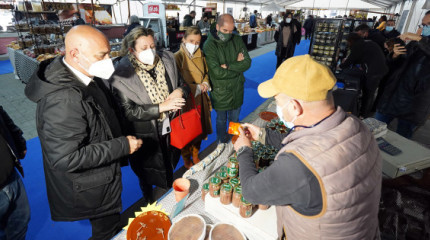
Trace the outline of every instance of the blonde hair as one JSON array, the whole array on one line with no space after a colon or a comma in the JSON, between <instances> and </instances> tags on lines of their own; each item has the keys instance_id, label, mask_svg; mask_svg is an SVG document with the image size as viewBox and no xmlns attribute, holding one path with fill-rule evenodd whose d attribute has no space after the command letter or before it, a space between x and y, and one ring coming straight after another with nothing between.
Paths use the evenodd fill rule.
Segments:
<instances>
[{"instance_id":1,"label":"blonde hair","mask_svg":"<svg viewBox=\"0 0 430 240\"><path fill-rule=\"evenodd\" d=\"M190 35L199 35L201 36L202 34L200 30L197 26L191 26L190 28L189 26L185 32L184 39L185 39Z\"/></svg>"},{"instance_id":2,"label":"blonde hair","mask_svg":"<svg viewBox=\"0 0 430 240\"><path fill-rule=\"evenodd\" d=\"M124 39L123 39L121 48L120 52L120 56L126 56L130 48L134 49L135 47L136 40L142 36L150 36L154 37L154 32L152 29L141 27L137 27L132 30L131 30L129 34L128 33Z\"/></svg>"}]
</instances>

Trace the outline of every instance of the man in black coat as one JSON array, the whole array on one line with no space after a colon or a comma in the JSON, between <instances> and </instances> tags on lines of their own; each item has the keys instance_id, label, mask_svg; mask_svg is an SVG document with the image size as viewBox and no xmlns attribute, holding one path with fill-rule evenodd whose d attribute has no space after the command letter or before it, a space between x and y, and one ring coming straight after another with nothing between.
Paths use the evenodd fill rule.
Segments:
<instances>
[{"instance_id":1,"label":"man in black coat","mask_svg":"<svg viewBox=\"0 0 430 240\"><path fill-rule=\"evenodd\" d=\"M282 21L280 25L276 31L274 35L275 42L277 42L275 53L277 57L277 69L282 63L282 62L294 55L296 45L300 44L301 36L301 29L300 24L297 20L293 19L293 15L291 12L287 12L284 16Z\"/></svg>"},{"instance_id":2,"label":"man in black coat","mask_svg":"<svg viewBox=\"0 0 430 240\"><path fill-rule=\"evenodd\" d=\"M50 61L42 62L38 70L32 77L25 89L26 96L37 104L36 119L38 134L41 142L48 198L51 212L51 218L55 221L75 221L85 219L89 219L92 226L92 239L111 239L119 230L120 212L122 207L121 198L122 185L121 178L120 159L136 151L143 142L132 136L122 137L121 125L114 110L116 106L108 91L100 78L109 78L114 70L112 62L109 56L110 50L109 43L105 36L98 30L86 25L81 25L73 28L68 32L65 40L66 52L65 57L58 57Z\"/></svg>"},{"instance_id":3,"label":"man in black coat","mask_svg":"<svg viewBox=\"0 0 430 240\"><path fill-rule=\"evenodd\" d=\"M311 15L309 15L307 19L305 21L303 26L305 30L306 34L305 32L305 39L310 39L312 34L313 24L314 26L313 16Z\"/></svg>"},{"instance_id":4,"label":"man in black coat","mask_svg":"<svg viewBox=\"0 0 430 240\"><path fill-rule=\"evenodd\" d=\"M388 68L385 62L385 57L382 51L377 44L372 41L365 41L361 36L356 33L351 33L347 40L351 50L350 53L343 63L338 66L343 69L350 67L352 64L361 64L365 72L366 79L362 85L363 96L362 99L362 105L360 111L360 115L363 117L369 117L369 116L374 100L375 93L381 80L386 74L388 72Z\"/></svg>"},{"instance_id":5,"label":"man in black coat","mask_svg":"<svg viewBox=\"0 0 430 240\"><path fill-rule=\"evenodd\" d=\"M7 113L3 109L0 105L0 239L4 239L25 240L28 225L30 218L30 209L25 188L21 179L15 168L23 175L23 170L19 160L24 158L26 154L26 142L22 135L23 134L19 127L17 127Z\"/></svg>"},{"instance_id":6,"label":"man in black coat","mask_svg":"<svg viewBox=\"0 0 430 240\"><path fill-rule=\"evenodd\" d=\"M388 20L386 26L385 30L382 33L383 35L387 40L392 38L396 38L401 35L400 32L397 31L397 29L395 29L395 21L393 20Z\"/></svg>"},{"instance_id":7,"label":"man in black coat","mask_svg":"<svg viewBox=\"0 0 430 240\"><path fill-rule=\"evenodd\" d=\"M382 50L384 50L384 44L386 40L386 39L382 33L382 32L378 30L374 30L370 28L367 24L364 23L356 27L354 31L358 34L363 38L367 40L371 40L377 44L381 49Z\"/></svg>"},{"instance_id":8,"label":"man in black coat","mask_svg":"<svg viewBox=\"0 0 430 240\"><path fill-rule=\"evenodd\" d=\"M383 94L378 105L375 118L388 124L394 119L398 118L398 126L396 132L407 138L411 138L415 129L426 122L430 113L430 41L429 30L425 30L421 36L413 33L407 33L400 36L403 41L412 41L404 47L399 44L395 44L394 51L388 57L388 61L393 72L388 73L390 74ZM427 29L430 28L430 11L428 11L421 22Z\"/></svg>"}]
</instances>

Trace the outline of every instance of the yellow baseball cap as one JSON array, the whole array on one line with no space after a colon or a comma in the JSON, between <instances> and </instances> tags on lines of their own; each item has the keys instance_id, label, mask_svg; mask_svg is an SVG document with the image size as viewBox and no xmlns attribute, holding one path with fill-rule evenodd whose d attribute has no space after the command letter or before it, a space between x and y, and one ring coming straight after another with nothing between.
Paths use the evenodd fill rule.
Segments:
<instances>
[{"instance_id":1,"label":"yellow baseball cap","mask_svg":"<svg viewBox=\"0 0 430 240\"><path fill-rule=\"evenodd\" d=\"M336 79L331 70L327 67L312 59L309 54L290 58L283 63L277 70L273 78L264 82L259 85L258 90L259 94L264 98L272 97L280 93L283 93L292 98L305 101L320 101L326 99L327 93L328 91L332 90L336 82Z\"/></svg>"}]
</instances>

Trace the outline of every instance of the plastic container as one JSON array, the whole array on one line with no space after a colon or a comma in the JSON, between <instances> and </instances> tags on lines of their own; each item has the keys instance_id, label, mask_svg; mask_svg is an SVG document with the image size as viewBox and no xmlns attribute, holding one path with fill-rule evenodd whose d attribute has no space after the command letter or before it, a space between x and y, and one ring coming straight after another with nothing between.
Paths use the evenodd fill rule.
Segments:
<instances>
[{"instance_id":1,"label":"plastic container","mask_svg":"<svg viewBox=\"0 0 430 240\"><path fill-rule=\"evenodd\" d=\"M181 239L194 240L204 240L206 233L206 224L204 220L200 215L194 214L189 214L179 219L172 225L168 233L168 240L177 240Z\"/></svg>"},{"instance_id":2,"label":"plastic container","mask_svg":"<svg viewBox=\"0 0 430 240\"><path fill-rule=\"evenodd\" d=\"M240 231L233 225L225 223L218 223L213 226L213 227L210 232L210 236L209 239L212 240L223 240L227 239L232 240L245 240L247 239L244 234Z\"/></svg>"}]
</instances>

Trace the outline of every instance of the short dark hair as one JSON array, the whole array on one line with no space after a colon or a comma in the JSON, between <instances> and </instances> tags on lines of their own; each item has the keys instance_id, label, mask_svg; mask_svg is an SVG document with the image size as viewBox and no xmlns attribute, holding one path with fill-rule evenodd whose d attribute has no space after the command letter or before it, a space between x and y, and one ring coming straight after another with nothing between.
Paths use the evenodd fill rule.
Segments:
<instances>
[{"instance_id":1,"label":"short dark hair","mask_svg":"<svg viewBox=\"0 0 430 240\"><path fill-rule=\"evenodd\" d=\"M430 10L426 12L425 15L426 15L430 14Z\"/></svg>"},{"instance_id":2,"label":"short dark hair","mask_svg":"<svg viewBox=\"0 0 430 240\"><path fill-rule=\"evenodd\" d=\"M191 14L196 14L196 12L194 10L189 13Z\"/></svg>"},{"instance_id":3,"label":"short dark hair","mask_svg":"<svg viewBox=\"0 0 430 240\"><path fill-rule=\"evenodd\" d=\"M347 38L347 42L351 43L349 44L352 45L356 42L363 39L362 38L358 33L352 32L354 33L350 33Z\"/></svg>"},{"instance_id":4,"label":"short dark hair","mask_svg":"<svg viewBox=\"0 0 430 240\"><path fill-rule=\"evenodd\" d=\"M381 16L380 20L381 19L383 21L387 21L387 17L388 16L385 15Z\"/></svg>"},{"instance_id":5,"label":"short dark hair","mask_svg":"<svg viewBox=\"0 0 430 240\"><path fill-rule=\"evenodd\" d=\"M289 16L287 15L291 15L291 17L293 17L293 13L289 11L287 12L286 12L283 18L285 19Z\"/></svg>"},{"instance_id":6,"label":"short dark hair","mask_svg":"<svg viewBox=\"0 0 430 240\"><path fill-rule=\"evenodd\" d=\"M355 30L355 32L364 31L368 32L370 29L370 28L367 24L363 23L364 24L361 24L355 28L354 32Z\"/></svg>"},{"instance_id":7,"label":"short dark hair","mask_svg":"<svg viewBox=\"0 0 430 240\"><path fill-rule=\"evenodd\" d=\"M256 10L254 10L254 13L258 13L258 11Z\"/></svg>"}]
</instances>

